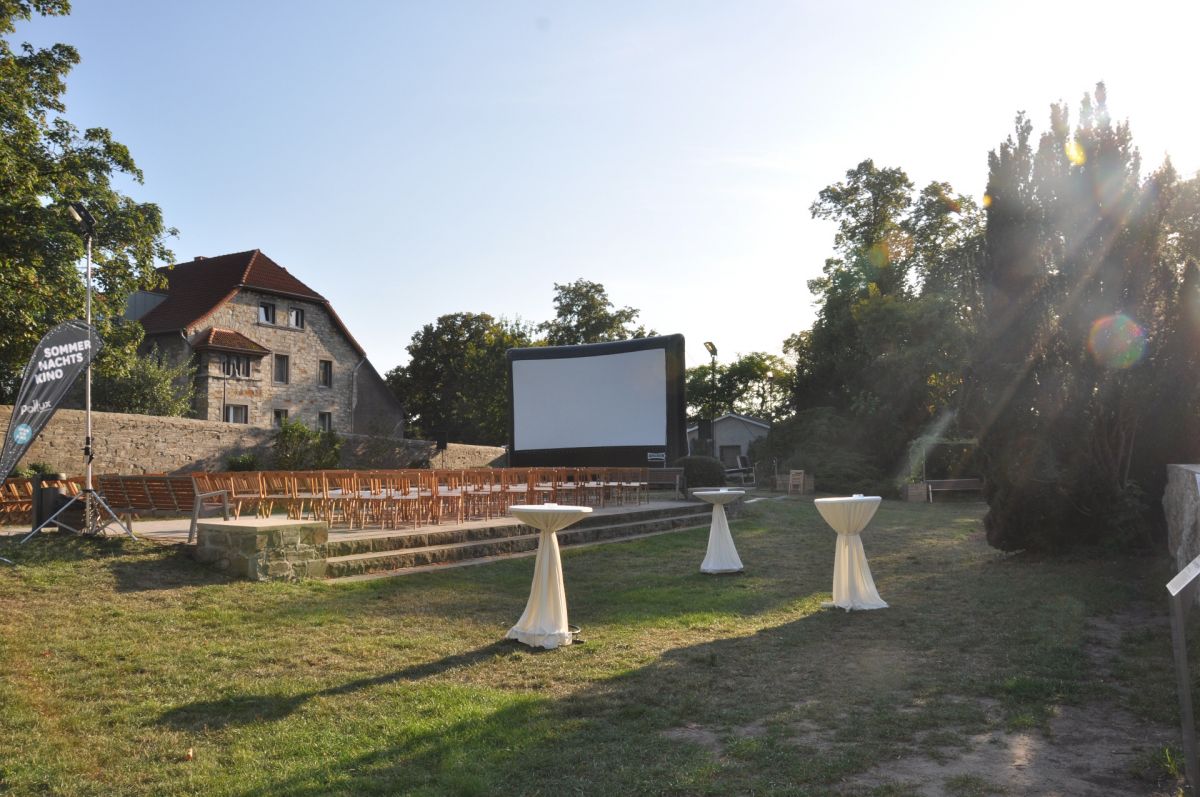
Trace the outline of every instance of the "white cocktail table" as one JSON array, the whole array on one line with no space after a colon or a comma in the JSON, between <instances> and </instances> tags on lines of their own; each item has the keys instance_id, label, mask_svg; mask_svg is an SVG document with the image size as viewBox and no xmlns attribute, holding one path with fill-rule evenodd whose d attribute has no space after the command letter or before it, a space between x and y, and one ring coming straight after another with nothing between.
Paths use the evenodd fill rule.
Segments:
<instances>
[{"instance_id":1,"label":"white cocktail table","mask_svg":"<svg viewBox=\"0 0 1200 797\"><path fill-rule=\"evenodd\" d=\"M509 508L510 513L522 523L539 529L540 535L530 596L524 612L519 621L507 632L507 637L531 646L551 649L572 643L572 635L568 626L568 617L559 546L555 532L573 524L592 512L590 507L551 504L535 505L514 505Z\"/></svg>"},{"instance_id":2,"label":"white cocktail table","mask_svg":"<svg viewBox=\"0 0 1200 797\"><path fill-rule=\"evenodd\" d=\"M874 584L862 544L860 534L873 517L881 501L879 496L857 495L850 497L815 499L815 505L824 519L837 533L833 582L833 600L831 605L845 609L880 609L888 606L880 597Z\"/></svg>"},{"instance_id":3,"label":"white cocktail table","mask_svg":"<svg viewBox=\"0 0 1200 797\"><path fill-rule=\"evenodd\" d=\"M725 573L742 571L743 566L732 539L723 505L743 497L746 491L721 489L692 492L694 496L713 505L707 552L700 570L705 573Z\"/></svg>"}]
</instances>

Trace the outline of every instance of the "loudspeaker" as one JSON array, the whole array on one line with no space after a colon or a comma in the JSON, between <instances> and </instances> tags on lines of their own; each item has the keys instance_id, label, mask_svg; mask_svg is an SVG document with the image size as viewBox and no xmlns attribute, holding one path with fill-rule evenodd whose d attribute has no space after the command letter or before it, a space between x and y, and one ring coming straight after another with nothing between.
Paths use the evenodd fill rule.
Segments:
<instances>
[{"instance_id":1,"label":"loudspeaker","mask_svg":"<svg viewBox=\"0 0 1200 797\"><path fill-rule=\"evenodd\" d=\"M441 430L436 433L436 450L443 451L447 449L448 445L448 432L445 430Z\"/></svg>"}]
</instances>

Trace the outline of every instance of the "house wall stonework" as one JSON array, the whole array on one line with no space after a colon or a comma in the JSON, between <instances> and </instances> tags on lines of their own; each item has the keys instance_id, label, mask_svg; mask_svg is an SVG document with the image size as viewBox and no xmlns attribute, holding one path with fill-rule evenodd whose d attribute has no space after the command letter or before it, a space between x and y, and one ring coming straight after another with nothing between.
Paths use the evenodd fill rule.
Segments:
<instances>
[{"instance_id":1,"label":"house wall stonework","mask_svg":"<svg viewBox=\"0 0 1200 797\"><path fill-rule=\"evenodd\" d=\"M322 304L242 289L238 294L189 332L189 342L195 347L210 326L238 332L268 349L270 353L262 357L252 357L250 378L225 377L222 368L222 353L212 351L202 352L197 381L197 414L210 420L223 420L225 405L245 405L248 409L248 424L256 426L271 427L276 409L288 410L288 420L299 420L312 428L317 428L319 413L332 413L333 430L343 433L352 430L353 372L362 359L336 325ZM289 357L288 382L280 383L273 381L276 354ZM260 302L275 304L276 324L258 322ZM322 359L332 362L332 387L319 385L319 364ZM304 311L304 329L294 329L287 325L291 307Z\"/></svg>"}]
</instances>

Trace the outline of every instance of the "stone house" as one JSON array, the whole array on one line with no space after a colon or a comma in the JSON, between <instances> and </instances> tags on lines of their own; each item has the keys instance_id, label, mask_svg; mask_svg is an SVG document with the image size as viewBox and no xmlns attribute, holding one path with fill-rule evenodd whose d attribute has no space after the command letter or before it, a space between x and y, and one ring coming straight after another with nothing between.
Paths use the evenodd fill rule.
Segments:
<instances>
[{"instance_id":1,"label":"stone house","mask_svg":"<svg viewBox=\"0 0 1200 797\"><path fill-rule=\"evenodd\" d=\"M277 425L284 419L301 421L312 428L402 438L404 416L401 406L328 301L258 250L207 258L203 257L160 269L168 286L159 292L140 292L131 298L125 316L140 321L146 332L146 350L156 347L167 360L177 363L189 359L196 366L194 412L196 418L265 427Z\"/></svg>"}]
</instances>

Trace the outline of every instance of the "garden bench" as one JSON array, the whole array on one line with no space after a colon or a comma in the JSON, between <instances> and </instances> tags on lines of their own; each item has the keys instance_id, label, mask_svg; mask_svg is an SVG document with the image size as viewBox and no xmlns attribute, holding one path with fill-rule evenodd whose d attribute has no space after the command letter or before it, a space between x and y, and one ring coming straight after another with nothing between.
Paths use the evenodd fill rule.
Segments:
<instances>
[{"instance_id":1,"label":"garden bench","mask_svg":"<svg viewBox=\"0 0 1200 797\"><path fill-rule=\"evenodd\" d=\"M665 468L649 468L643 470L644 478L647 490L660 489L673 489L674 497L680 498L684 497L682 486L683 478L683 468L675 467L667 467Z\"/></svg>"},{"instance_id":2,"label":"garden bench","mask_svg":"<svg viewBox=\"0 0 1200 797\"><path fill-rule=\"evenodd\" d=\"M932 480L925 480L929 502L933 503L933 493L943 491L970 491L983 492L983 480L979 478L960 478L958 479Z\"/></svg>"},{"instance_id":3,"label":"garden bench","mask_svg":"<svg viewBox=\"0 0 1200 797\"><path fill-rule=\"evenodd\" d=\"M131 523L134 517L190 515L189 542L194 538L197 522L202 509L217 506L211 499L219 499L225 517L229 518L228 494L226 490L199 491L192 475L169 476L165 475L125 475L105 474L97 477L96 487L115 514Z\"/></svg>"}]
</instances>

